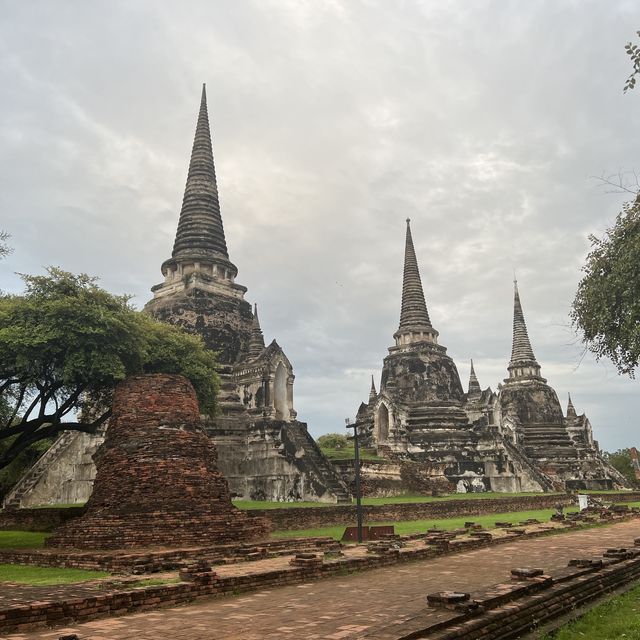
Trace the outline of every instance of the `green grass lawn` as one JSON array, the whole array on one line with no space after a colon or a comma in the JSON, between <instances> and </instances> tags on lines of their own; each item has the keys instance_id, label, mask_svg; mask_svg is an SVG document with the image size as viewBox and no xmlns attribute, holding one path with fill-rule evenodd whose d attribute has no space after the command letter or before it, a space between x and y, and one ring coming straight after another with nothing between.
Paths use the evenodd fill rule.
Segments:
<instances>
[{"instance_id":1,"label":"green grass lawn","mask_svg":"<svg viewBox=\"0 0 640 640\"><path fill-rule=\"evenodd\" d=\"M427 529L436 527L445 530L461 528L468 520L488 528L495 528L495 522L508 522L517 523L526 519L535 518L543 522L548 521L555 510L547 509L545 510L538 510L464 517L445 519L437 519L391 522L378 522L364 523L370 525L395 525L395 533L403 535L426 532ZM345 529L345 525L287 531L276 531L272 533L272 537L281 538L330 536L337 540L341 539ZM564 512L576 511L578 508L568 508ZM355 512L354 514L354 527L355 525Z\"/></svg>"},{"instance_id":2,"label":"green grass lawn","mask_svg":"<svg viewBox=\"0 0 640 640\"><path fill-rule=\"evenodd\" d=\"M0 583L5 582L13 582L22 584L46 586L48 585L69 584L109 577L110 573L75 569L29 566L6 564L0 564Z\"/></svg>"},{"instance_id":3,"label":"green grass lawn","mask_svg":"<svg viewBox=\"0 0 640 640\"><path fill-rule=\"evenodd\" d=\"M625 594L611 598L591 610L577 620L560 629L557 633L551 636L544 634L539 635L540 640L616 640L620 639L631 640L640 640L640 587L636 587Z\"/></svg>"},{"instance_id":4,"label":"green grass lawn","mask_svg":"<svg viewBox=\"0 0 640 640\"><path fill-rule=\"evenodd\" d=\"M50 534L46 532L18 531L0 531L0 549L38 548L44 547L44 541Z\"/></svg>"}]
</instances>

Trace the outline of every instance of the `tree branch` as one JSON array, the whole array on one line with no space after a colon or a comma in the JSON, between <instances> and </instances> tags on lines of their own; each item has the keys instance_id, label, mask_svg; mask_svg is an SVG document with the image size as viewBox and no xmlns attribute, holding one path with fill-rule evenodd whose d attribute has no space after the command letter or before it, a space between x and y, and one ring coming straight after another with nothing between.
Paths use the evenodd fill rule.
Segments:
<instances>
[{"instance_id":1,"label":"tree branch","mask_svg":"<svg viewBox=\"0 0 640 640\"><path fill-rule=\"evenodd\" d=\"M15 441L10 446L0 457L0 470L8 465L22 452L37 441L54 437L65 431L76 431L91 434L95 434L100 426L106 422L112 413L111 408L102 414L99 418L90 423L66 423L48 424L47 426L36 431L25 432ZM4 437L3 431L0 434Z\"/></svg>"}]
</instances>

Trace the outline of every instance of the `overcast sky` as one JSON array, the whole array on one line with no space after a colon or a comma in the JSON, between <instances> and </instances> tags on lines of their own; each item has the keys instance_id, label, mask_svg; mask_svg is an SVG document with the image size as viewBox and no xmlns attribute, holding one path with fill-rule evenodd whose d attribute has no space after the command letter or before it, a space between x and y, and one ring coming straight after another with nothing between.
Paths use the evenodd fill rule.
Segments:
<instances>
[{"instance_id":1,"label":"overcast sky","mask_svg":"<svg viewBox=\"0 0 640 640\"><path fill-rule=\"evenodd\" d=\"M534 352L565 407L569 390L579 413L585 410L604 449L638 445L639 382L619 377L611 364L585 357L567 318L592 233L603 234L626 199L605 189L593 176L640 169L640 88L623 96L622 88L631 68L623 47L640 27L638 0L459 1L345 0L215 0L174 2L153 0L0 0L0 227L11 233L14 253L0 264L0 289L22 290L15 272L40 273L48 264L97 276L106 290L133 294L139 308L151 297L150 287L161 281L160 264L170 255L182 198L202 83L206 81L223 218L230 255L251 303L258 302L265 339L277 338L295 367L295 407L314 435L344 429L344 422L367 397L372 372L378 386L382 362L399 321L405 218L410 218L430 316L466 387L471 357L482 386L495 388L505 376L511 348L512 282L515 268Z\"/></svg>"}]
</instances>

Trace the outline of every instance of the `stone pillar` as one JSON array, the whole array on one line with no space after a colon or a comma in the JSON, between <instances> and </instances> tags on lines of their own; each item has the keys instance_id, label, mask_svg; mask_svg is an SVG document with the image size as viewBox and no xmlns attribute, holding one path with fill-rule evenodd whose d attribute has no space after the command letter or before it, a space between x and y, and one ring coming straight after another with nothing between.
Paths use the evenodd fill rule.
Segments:
<instances>
[{"instance_id":1,"label":"stone pillar","mask_svg":"<svg viewBox=\"0 0 640 640\"><path fill-rule=\"evenodd\" d=\"M291 375L287 379L287 405L289 412L289 419L295 419L296 414L293 408L293 388L295 376Z\"/></svg>"}]
</instances>

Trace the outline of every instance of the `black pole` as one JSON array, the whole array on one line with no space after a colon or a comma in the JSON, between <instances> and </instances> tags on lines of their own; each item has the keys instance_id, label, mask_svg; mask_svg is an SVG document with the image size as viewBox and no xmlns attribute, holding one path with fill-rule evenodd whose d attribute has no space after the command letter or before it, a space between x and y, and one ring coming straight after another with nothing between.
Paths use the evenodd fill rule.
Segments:
<instances>
[{"instance_id":1,"label":"black pole","mask_svg":"<svg viewBox=\"0 0 640 640\"><path fill-rule=\"evenodd\" d=\"M357 523L357 533L358 543L362 543L363 541L362 511L361 498L360 475L360 462L359 451L358 428L358 423L352 424L348 418L346 421L347 428L354 428L354 460L355 482L356 507Z\"/></svg>"},{"instance_id":2,"label":"black pole","mask_svg":"<svg viewBox=\"0 0 640 640\"><path fill-rule=\"evenodd\" d=\"M357 531L358 543L363 543L362 520L361 491L360 484L360 465L359 452L358 429L358 425L357 422L354 426L354 456L355 478L356 507L357 517Z\"/></svg>"}]
</instances>

